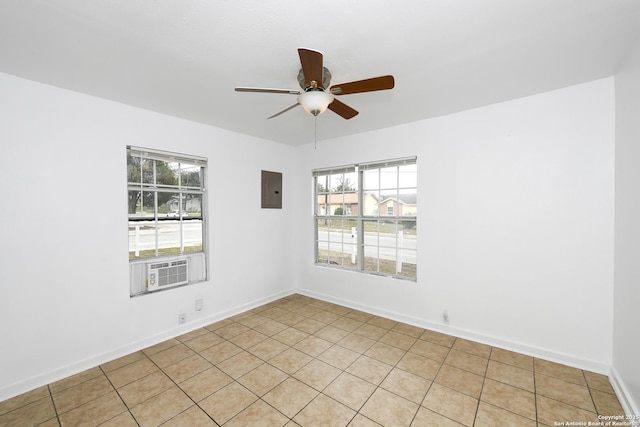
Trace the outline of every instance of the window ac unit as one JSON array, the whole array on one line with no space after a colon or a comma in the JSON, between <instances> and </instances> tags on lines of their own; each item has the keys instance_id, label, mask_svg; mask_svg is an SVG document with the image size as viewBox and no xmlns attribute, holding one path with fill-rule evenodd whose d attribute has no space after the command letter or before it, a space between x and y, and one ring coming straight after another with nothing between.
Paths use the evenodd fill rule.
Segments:
<instances>
[{"instance_id":1,"label":"window ac unit","mask_svg":"<svg viewBox=\"0 0 640 427\"><path fill-rule=\"evenodd\" d=\"M147 279L146 284L147 290L152 291L173 287L188 283L188 259L183 260L163 261L148 263L147 266Z\"/></svg>"}]
</instances>

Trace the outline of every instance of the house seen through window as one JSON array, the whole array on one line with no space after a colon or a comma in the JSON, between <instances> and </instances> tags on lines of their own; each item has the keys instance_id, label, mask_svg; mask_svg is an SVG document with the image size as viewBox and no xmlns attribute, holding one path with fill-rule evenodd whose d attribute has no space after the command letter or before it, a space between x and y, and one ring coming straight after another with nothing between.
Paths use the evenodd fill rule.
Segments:
<instances>
[{"instance_id":1,"label":"house seen through window","mask_svg":"<svg viewBox=\"0 0 640 427\"><path fill-rule=\"evenodd\" d=\"M412 158L314 170L313 175L314 180L315 260L317 264L413 280L417 279L417 249L416 244L417 222L417 171L416 158Z\"/></svg>"}]
</instances>

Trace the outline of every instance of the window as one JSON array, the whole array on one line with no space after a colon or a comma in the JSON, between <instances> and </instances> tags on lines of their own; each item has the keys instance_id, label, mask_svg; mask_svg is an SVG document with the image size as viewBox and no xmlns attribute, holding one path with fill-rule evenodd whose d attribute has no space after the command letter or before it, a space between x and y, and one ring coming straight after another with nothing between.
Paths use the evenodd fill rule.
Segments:
<instances>
[{"instance_id":1,"label":"window","mask_svg":"<svg viewBox=\"0 0 640 427\"><path fill-rule=\"evenodd\" d=\"M417 173L416 158L411 158L317 170L313 171L314 183L315 261L318 264L388 276L417 280L417 250L416 243L417 223Z\"/></svg>"},{"instance_id":2,"label":"window","mask_svg":"<svg viewBox=\"0 0 640 427\"><path fill-rule=\"evenodd\" d=\"M179 264L182 272L194 269L200 273L183 275L181 282L190 282L207 279L204 272L206 217L203 212L206 205L205 178L207 160L203 158L127 146L128 225L129 237L129 259L133 272L136 266L141 271L152 262L165 261L174 261ZM148 277L136 280L132 272L131 295L150 291ZM169 284L178 283L168 280Z\"/></svg>"}]
</instances>

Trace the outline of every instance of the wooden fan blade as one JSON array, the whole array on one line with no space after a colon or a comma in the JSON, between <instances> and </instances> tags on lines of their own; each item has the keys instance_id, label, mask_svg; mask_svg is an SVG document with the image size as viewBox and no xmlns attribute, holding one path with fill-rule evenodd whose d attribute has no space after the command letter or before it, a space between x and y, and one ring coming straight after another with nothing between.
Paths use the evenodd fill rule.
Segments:
<instances>
[{"instance_id":1,"label":"wooden fan blade","mask_svg":"<svg viewBox=\"0 0 640 427\"><path fill-rule=\"evenodd\" d=\"M392 89L394 86L394 76L389 75L377 77L335 85L330 87L330 92L335 95L341 95L357 93Z\"/></svg>"},{"instance_id":2,"label":"wooden fan blade","mask_svg":"<svg viewBox=\"0 0 640 427\"><path fill-rule=\"evenodd\" d=\"M270 119L278 116L294 108L299 105L301 104L297 103L293 105L271 116L266 119Z\"/></svg>"},{"instance_id":3,"label":"wooden fan blade","mask_svg":"<svg viewBox=\"0 0 640 427\"><path fill-rule=\"evenodd\" d=\"M334 98L334 100L328 105L328 109L343 117L345 119L350 119L359 114L356 110L341 102Z\"/></svg>"},{"instance_id":4,"label":"wooden fan blade","mask_svg":"<svg viewBox=\"0 0 640 427\"><path fill-rule=\"evenodd\" d=\"M298 51L306 84L308 86L313 86L312 82L315 81L317 86L322 86L323 76L323 56L320 52L302 48L301 47Z\"/></svg>"},{"instance_id":5,"label":"wooden fan blade","mask_svg":"<svg viewBox=\"0 0 640 427\"><path fill-rule=\"evenodd\" d=\"M282 89L264 88L244 87L236 87L234 91L241 92L266 93L273 93L292 94L299 95L300 91L296 90Z\"/></svg>"}]
</instances>

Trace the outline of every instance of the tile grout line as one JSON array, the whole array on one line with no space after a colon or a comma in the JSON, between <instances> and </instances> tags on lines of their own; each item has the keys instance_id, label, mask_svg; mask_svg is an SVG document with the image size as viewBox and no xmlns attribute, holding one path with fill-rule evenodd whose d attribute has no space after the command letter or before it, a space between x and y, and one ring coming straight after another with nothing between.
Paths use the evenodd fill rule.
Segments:
<instances>
[{"instance_id":1,"label":"tile grout line","mask_svg":"<svg viewBox=\"0 0 640 427\"><path fill-rule=\"evenodd\" d=\"M124 400L120 394L120 393L113 383L104 370L100 364L98 367L109 383L118 396L118 397L125 407L127 413L128 411L132 418L136 423L139 427L140 424L131 411L131 410ZM118 414L111 418L112 419L116 417L125 412L124 410L122 413ZM108 419L104 422L109 421Z\"/></svg>"},{"instance_id":2,"label":"tile grout line","mask_svg":"<svg viewBox=\"0 0 640 427\"><path fill-rule=\"evenodd\" d=\"M55 404L55 402L53 398L53 394L51 390L50 384L47 384L46 386L49 393L49 397L51 400L52 405L54 410L55 418L58 424L58 426L61 426L61 422L59 417L58 410Z\"/></svg>"},{"instance_id":3,"label":"tile grout line","mask_svg":"<svg viewBox=\"0 0 640 427\"><path fill-rule=\"evenodd\" d=\"M436 383L436 378L442 369L445 364L446 360L453 349L458 338L456 337L453 341L441 363L439 368L430 384L420 405L420 406L425 408L431 411L432 410L423 405L426 399L429 392L433 386L434 383ZM456 421L442 414L437 413L440 415L455 422ZM442 385L440 386L447 387ZM440 385L439 383L436 384Z\"/></svg>"},{"instance_id":4,"label":"tile grout line","mask_svg":"<svg viewBox=\"0 0 640 427\"><path fill-rule=\"evenodd\" d=\"M153 360L148 356L147 357L158 369L161 372L188 398L192 401L194 405L204 412L217 426L220 426L196 401L187 393L183 390L181 386L169 375ZM184 410L179 413L174 415L169 419L163 422L163 424L178 416L186 411L192 407L190 406ZM169 366L178 363L187 358L185 358L168 365ZM148 401L151 399L151 397L143 402L140 402L138 405ZM160 394L166 391L166 389L156 395L152 397L152 398ZM194 351L195 354L200 355L200 353ZM182 341L178 340L182 344L186 346Z\"/></svg>"},{"instance_id":5,"label":"tile grout line","mask_svg":"<svg viewBox=\"0 0 640 427\"><path fill-rule=\"evenodd\" d=\"M110 391L103 394L95 397L79 405L69 409L64 413L59 413L55 400L53 397L53 393L50 386L54 383L51 383L46 385L49 391L49 393L52 403L59 425L63 424L60 420L61 416L91 402L93 402L107 395ZM113 385L100 365L99 365L89 369L98 369L102 375L97 375L75 384L58 391L58 393L63 393L73 388L81 385L98 378L101 376L104 376L111 386L113 390L117 392L116 388ZM124 413L125 411L121 412Z\"/></svg>"},{"instance_id":6,"label":"tile grout line","mask_svg":"<svg viewBox=\"0 0 640 427\"><path fill-rule=\"evenodd\" d=\"M601 415L596 404L591 388L588 381L584 370L580 370L587 386L587 390L588 390L591 401L594 407L594 409L596 413L596 415Z\"/></svg>"},{"instance_id":7,"label":"tile grout line","mask_svg":"<svg viewBox=\"0 0 640 427\"><path fill-rule=\"evenodd\" d=\"M536 380L536 369L535 358L533 358L532 363L533 380L534 394L534 399L536 423L540 424L538 410L538 396Z\"/></svg>"},{"instance_id":8,"label":"tile grout line","mask_svg":"<svg viewBox=\"0 0 640 427\"><path fill-rule=\"evenodd\" d=\"M494 350L494 346L491 346L488 358L487 365L485 368L485 372L483 376L483 379L481 388L480 393L478 397L478 404L474 415L474 419L472 425L474 425L477 419L478 413L480 408L480 404L482 401L482 394L484 391L484 389L487 377L488 367L489 361L491 360L491 356Z\"/></svg>"},{"instance_id":9,"label":"tile grout line","mask_svg":"<svg viewBox=\"0 0 640 427\"><path fill-rule=\"evenodd\" d=\"M561 404L587 412L594 414L597 416L600 414L597 409L591 390L591 386L590 388L587 381L585 388L587 388L589 395L594 406L594 412L569 402L564 401L553 397L544 395L539 395L548 399ZM580 386L580 384L576 384L575 382L569 381L560 378L556 378L559 380L575 386ZM543 373L539 373L539 375L551 378L555 378L555 377ZM583 369L575 368L580 370L584 377L585 372ZM534 386L535 384L535 364L534 362ZM536 389L535 396L537 402L538 394ZM534 358L534 360L541 360L545 361L545 359L540 359ZM536 406L536 419L538 415L537 412L537 403ZM567 366L566 364L561 366ZM586 383L586 377L585 380Z\"/></svg>"}]
</instances>

